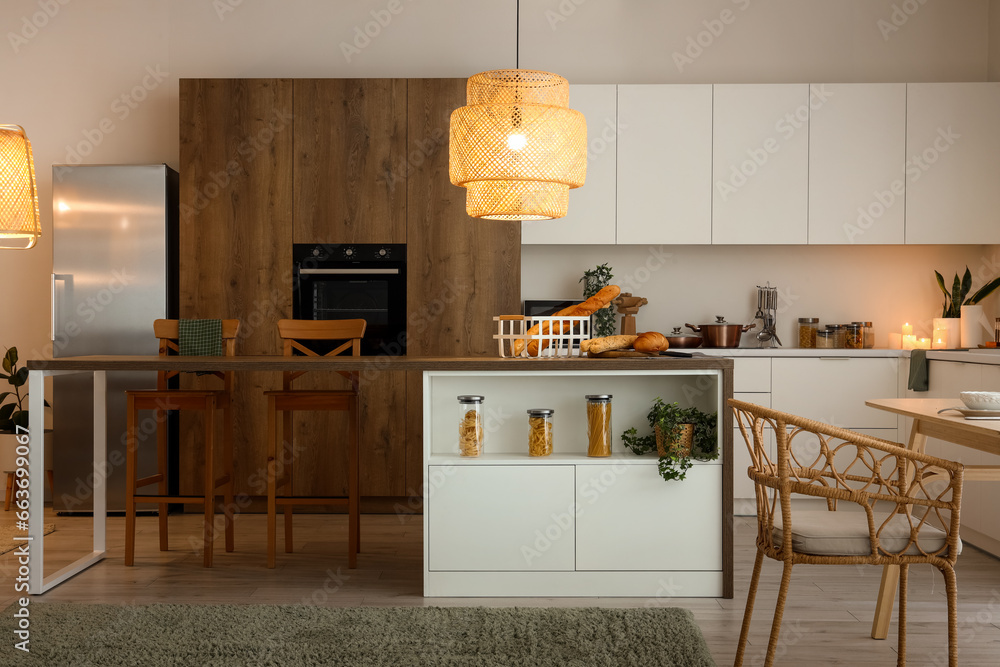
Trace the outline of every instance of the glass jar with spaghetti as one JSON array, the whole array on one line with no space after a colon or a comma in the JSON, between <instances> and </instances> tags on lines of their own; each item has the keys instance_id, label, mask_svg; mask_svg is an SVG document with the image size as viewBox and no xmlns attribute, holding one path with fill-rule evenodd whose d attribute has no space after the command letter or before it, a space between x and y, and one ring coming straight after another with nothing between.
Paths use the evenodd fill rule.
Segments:
<instances>
[{"instance_id":1,"label":"glass jar with spaghetti","mask_svg":"<svg viewBox=\"0 0 1000 667\"><path fill-rule=\"evenodd\" d=\"M611 403L612 395L586 395L587 430L588 436L588 457L609 457L611 453Z\"/></svg>"},{"instance_id":2,"label":"glass jar with spaghetti","mask_svg":"<svg viewBox=\"0 0 1000 667\"><path fill-rule=\"evenodd\" d=\"M459 426L458 430L460 455L466 457L476 457L483 453L484 445L484 432L481 406L484 400L484 396L476 395L459 395L457 399L459 403Z\"/></svg>"},{"instance_id":3,"label":"glass jar with spaghetti","mask_svg":"<svg viewBox=\"0 0 1000 667\"><path fill-rule=\"evenodd\" d=\"M553 438L552 417L555 410L539 408L527 410L528 418L528 441L529 455L533 457L547 456L553 452Z\"/></svg>"}]
</instances>

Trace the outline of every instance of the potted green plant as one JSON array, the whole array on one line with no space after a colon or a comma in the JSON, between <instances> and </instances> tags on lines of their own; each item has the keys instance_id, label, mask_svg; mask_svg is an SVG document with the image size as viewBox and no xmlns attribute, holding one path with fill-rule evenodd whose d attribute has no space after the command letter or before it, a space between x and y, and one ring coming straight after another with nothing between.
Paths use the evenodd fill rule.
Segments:
<instances>
[{"instance_id":1,"label":"potted green plant","mask_svg":"<svg viewBox=\"0 0 1000 667\"><path fill-rule=\"evenodd\" d=\"M583 298L589 298L597 294L600 290L609 285L613 275L611 267L605 263L585 272L579 282L584 283ZM601 337L614 335L616 331L616 320L613 307L610 305L597 311L594 316L592 337Z\"/></svg>"},{"instance_id":2,"label":"potted green plant","mask_svg":"<svg viewBox=\"0 0 1000 667\"><path fill-rule=\"evenodd\" d=\"M28 412L26 408L28 394L26 390L22 390L28 379L28 368L17 368L18 354L16 347L12 347L7 349L2 361L3 372L0 372L0 380L4 380L12 387L12 391L0 391L0 433L17 433L19 425L22 429L22 434L28 427Z\"/></svg>"},{"instance_id":3,"label":"potted green plant","mask_svg":"<svg viewBox=\"0 0 1000 667\"><path fill-rule=\"evenodd\" d=\"M972 288L972 276L968 266L961 279L956 272L950 292L946 285L945 280L939 272L935 271L937 283L944 295L944 301L942 318L950 319L949 329L953 331L955 319L960 319L961 347L975 347L983 341L983 328L981 324L983 317L982 306L978 304L993 293L1000 285L1000 276L987 283L970 297L966 298ZM950 331L948 336L954 335Z\"/></svg>"},{"instance_id":4,"label":"potted green plant","mask_svg":"<svg viewBox=\"0 0 1000 667\"><path fill-rule=\"evenodd\" d=\"M718 456L717 413L706 413L694 407L682 408L676 402L667 404L658 396L646 416L653 433L640 437L634 426L622 434L623 444L635 454L640 455L657 450L659 455L658 472L664 480L683 480L695 460L715 460Z\"/></svg>"}]
</instances>

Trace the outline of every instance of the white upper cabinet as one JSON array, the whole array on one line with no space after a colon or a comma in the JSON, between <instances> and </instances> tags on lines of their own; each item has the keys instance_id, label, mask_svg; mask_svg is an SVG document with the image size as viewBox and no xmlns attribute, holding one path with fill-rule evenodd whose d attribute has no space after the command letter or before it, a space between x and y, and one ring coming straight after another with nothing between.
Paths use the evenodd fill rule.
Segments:
<instances>
[{"instance_id":1,"label":"white upper cabinet","mask_svg":"<svg viewBox=\"0 0 1000 667\"><path fill-rule=\"evenodd\" d=\"M712 206L712 85L619 85L618 90L618 115L620 130L618 146L617 211L617 244L711 244Z\"/></svg>"},{"instance_id":2,"label":"white upper cabinet","mask_svg":"<svg viewBox=\"0 0 1000 667\"><path fill-rule=\"evenodd\" d=\"M1000 158L1000 83L923 83L907 85L906 160L906 223L905 242L909 244L992 244L1000 242L1000 188L997 181L997 163Z\"/></svg>"},{"instance_id":3,"label":"white upper cabinet","mask_svg":"<svg viewBox=\"0 0 1000 667\"><path fill-rule=\"evenodd\" d=\"M816 84L812 89L823 94L822 100L814 94L809 123L809 205L808 244L900 244L904 243L905 183L904 164L906 152L906 84Z\"/></svg>"},{"instance_id":4,"label":"white upper cabinet","mask_svg":"<svg viewBox=\"0 0 1000 667\"><path fill-rule=\"evenodd\" d=\"M570 108L583 112L587 123L588 157L586 181L582 187L570 190L568 215L560 219L522 222L522 244L616 244L615 218L616 214L616 144L618 139L616 101L616 85L570 85Z\"/></svg>"},{"instance_id":5,"label":"white upper cabinet","mask_svg":"<svg viewBox=\"0 0 1000 667\"><path fill-rule=\"evenodd\" d=\"M814 86L811 94L809 84L728 84L714 86L713 198L712 239L713 244L805 244L807 240L808 192L808 140L810 105L822 105L823 95L820 85Z\"/></svg>"}]
</instances>

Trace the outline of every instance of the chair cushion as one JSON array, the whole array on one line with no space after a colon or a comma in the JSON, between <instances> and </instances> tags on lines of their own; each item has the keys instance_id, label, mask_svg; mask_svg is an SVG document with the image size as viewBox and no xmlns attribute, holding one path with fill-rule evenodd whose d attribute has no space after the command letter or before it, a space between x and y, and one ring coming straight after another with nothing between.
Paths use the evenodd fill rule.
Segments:
<instances>
[{"instance_id":1,"label":"chair cushion","mask_svg":"<svg viewBox=\"0 0 1000 667\"><path fill-rule=\"evenodd\" d=\"M830 556L860 556L872 554L866 514L860 511L793 511L792 546L795 552L806 554ZM905 516L897 513L882 530L879 540L882 550L891 553L897 553L905 547L910 537L910 525ZM946 532L928 523L920 527L918 543L925 552L932 553L943 547L946 541ZM781 512L775 513L775 525L773 531L773 541L780 546L783 536ZM880 526L888 514L875 513L876 529ZM906 550L905 555L921 555L916 545L912 545ZM958 542L958 553L961 554L961 541ZM913 516L914 525L919 520Z\"/></svg>"}]
</instances>

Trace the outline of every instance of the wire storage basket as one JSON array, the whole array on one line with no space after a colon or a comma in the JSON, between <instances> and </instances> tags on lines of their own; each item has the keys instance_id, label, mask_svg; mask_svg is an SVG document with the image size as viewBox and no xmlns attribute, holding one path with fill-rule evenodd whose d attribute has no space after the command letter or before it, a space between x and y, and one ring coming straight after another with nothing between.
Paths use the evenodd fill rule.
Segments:
<instances>
[{"instance_id":1,"label":"wire storage basket","mask_svg":"<svg viewBox=\"0 0 1000 667\"><path fill-rule=\"evenodd\" d=\"M498 342L498 352L500 357L561 357L580 356L580 342L591 337L591 317L501 315L492 317L497 326L497 332L492 338Z\"/></svg>"}]
</instances>

